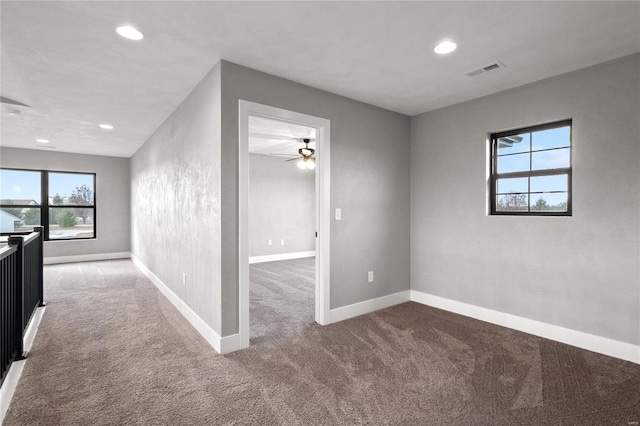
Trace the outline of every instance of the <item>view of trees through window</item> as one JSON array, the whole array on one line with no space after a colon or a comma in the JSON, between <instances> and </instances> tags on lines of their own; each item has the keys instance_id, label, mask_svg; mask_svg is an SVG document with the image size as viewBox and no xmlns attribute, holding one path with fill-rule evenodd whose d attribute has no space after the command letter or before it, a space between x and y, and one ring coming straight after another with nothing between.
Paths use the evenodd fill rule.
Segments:
<instances>
[{"instance_id":1,"label":"view of trees through window","mask_svg":"<svg viewBox=\"0 0 640 426\"><path fill-rule=\"evenodd\" d=\"M547 200L540 195L531 204L526 194L510 193L508 194L504 194L499 197L497 203L497 209L500 211L528 211L528 207L530 206L530 210L535 211L548 211L567 212L567 201L562 201L555 205L549 204Z\"/></svg>"},{"instance_id":2,"label":"view of trees through window","mask_svg":"<svg viewBox=\"0 0 640 426\"><path fill-rule=\"evenodd\" d=\"M95 238L95 174L0 169L0 220L1 232L15 232L30 231L34 225L43 225L45 229L45 239L50 240Z\"/></svg>"},{"instance_id":3,"label":"view of trees through window","mask_svg":"<svg viewBox=\"0 0 640 426\"><path fill-rule=\"evenodd\" d=\"M74 173L60 173L48 172L49 239L88 238L94 238L94 219L95 215L94 200L94 175Z\"/></svg>"}]
</instances>

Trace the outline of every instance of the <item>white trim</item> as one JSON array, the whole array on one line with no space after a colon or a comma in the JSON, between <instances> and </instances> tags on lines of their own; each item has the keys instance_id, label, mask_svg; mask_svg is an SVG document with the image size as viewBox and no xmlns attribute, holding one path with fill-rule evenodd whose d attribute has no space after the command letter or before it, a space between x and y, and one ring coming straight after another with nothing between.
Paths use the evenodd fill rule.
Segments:
<instances>
[{"instance_id":1,"label":"white trim","mask_svg":"<svg viewBox=\"0 0 640 426\"><path fill-rule=\"evenodd\" d=\"M233 343L234 339L233 336L222 338L201 318L183 301L164 284L152 271L148 269L145 264L132 253L131 258L134 264L158 289L178 310L183 316L217 352L223 354L229 352L227 345L235 347Z\"/></svg>"},{"instance_id":2,"label":"white trim","mask_svg":"<svg viewBox=\"0 0 640 426\"><path fill-rule=\"evenodd\" d=\"M0 389L0 424L2 424L19 380L27 360L16 361L12 363L8 372Z\"/></svg>"},{"instance_id":3,"label":"white trim","mask_svg":"<svg viewBox=\"0 0 640 426\"><path fill-rule=\"evenodd\" d=\"M307 251L303 252L297 252L277 254L269 255L257 256L249 257L249 264L277 261L286 260L297 259L302 258L315 257L316 253L315 251Z\"/></svg>"},{"instance_id":4,"label":"white trim","mask_svg":"<svg viewBox=\"0 0 640 426\"><path fill-rule=\"evenodd\" d=\"M640 346L554 325L461 302L429 294L415 290L411 290L411 300L426 305L520 331L606 355L640 364Z\"/></svg>"},{"instance_id":5,"label":"white trim","mask_svg":"<svg viewBox=\"0 0 640 426\"><path fill-rule=\"evenodd\" d=\"M46 310L46 306L42 307L38 307L33 314L32 318L30 319L29 324L23 338L23 350L28 353L31 349L32 346L45 310Z\"/></svg>"},{"instance_id":6,"label":"white trim","mask_svg":"<svg viewBox=\"0 0 640 426\"><path fill-rule=\"evenodd\" d=\"M392 306L407 302L410 300L410 290L406 290L400 292L364 301L338 308L329 310L329 316L330 324L369 313Z\"/></svg>"},{"instance_id":7,"label":"white trim","mask_svg":"<svg viewBox=\"0 0 640 426\"><path fill-rule=\"evenodd\" d=\"M325 119L239 99L239 137L238 190L239 206L238 215L239 227L238 244L239 286L239 330L240 348L248 347L250 331L249 320L249 263L248 212L249 196L248 137L249 116L260 116L315 128L317 129L316 157L316 227L318 234L316 241L315 313L315 321L322 325L329 324L330 278L330 121Z\"/></svg>"},{"instance_id":8,"label":"white trim","mask_svg":"<svg viewBox=\"0 0 640 426\"><path fill-rule=\"evenodd\" d=\"M130 252L116 252L112 253L101 253L95 254L77 255L54 257L43 257L43 264L55 264L70 263L92 261L108 260L117 259L128 259L132 256Z\"/></svg>"},{"instance_id":9,"label":"white trim","mask_svg":"<svg viewBox=\"0 0 640 426\"><path fill-rule=\"evenodd\" d=\"M223 354L234 352L244 348L242 345L242 340L239 333L233 335L222 337L220 340L220 353Z\"/></svg>"},{"instance_id":10,"label":"white trim","mask_svg":"<svg viewBox=\"0 0 640 426\"><path fill-rule=\"evenodd\" d=\"M12 363L3 383L0 389L0 424L2 424L25 365L28 359L17 361ZM33 314L23 338L23 349L25 353L30 351L46 307L39 307Z\"/></svg>"}]
</instances>

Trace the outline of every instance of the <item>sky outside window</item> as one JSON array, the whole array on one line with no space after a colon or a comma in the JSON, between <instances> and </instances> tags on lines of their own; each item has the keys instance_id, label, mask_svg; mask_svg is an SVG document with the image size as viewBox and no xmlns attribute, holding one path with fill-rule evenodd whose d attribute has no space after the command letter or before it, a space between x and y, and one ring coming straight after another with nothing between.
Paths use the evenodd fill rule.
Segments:
<instances>
[{"instance_id":1,"label":"sky outside window","mask_svg":"<svg viewBox=\"0 0 640 426\"><path fill-rule=\"evenodd\" d=\"M6 203L7 199L15 202L15 200L28 201L32 200L41 205L41 176L40 172L17 170L10 170L4 169L0 171L0 198Z\"/></svg>"}]
</instances>

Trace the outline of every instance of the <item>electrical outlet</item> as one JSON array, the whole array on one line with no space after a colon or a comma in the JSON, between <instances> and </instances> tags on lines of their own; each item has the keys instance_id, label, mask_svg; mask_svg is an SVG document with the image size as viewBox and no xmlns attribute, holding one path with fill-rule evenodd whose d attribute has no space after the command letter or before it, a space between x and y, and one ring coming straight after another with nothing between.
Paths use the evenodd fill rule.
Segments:
<instances>
[{"instance_id":1,"label":"electrical outlet","mask_svg":"<svg viewBox=\"0 0 640 426\"><path fill-rule=\"evenodd\" d=\"M272 244L272 240L268 240L268 245L271 246Z\"/></svg>"},{"instance_id":2,"label":"electrical outlet","mask_svg":"<svg viewBox=\"0 0 640 426\"><path fill-rule=\"evenodd\" d=\"M285 240L283 238L281 241L281 245L284 245L285 244Z\"/></svg>"},{"instance_id":3,"label":"electrical outlet","mask_svg":"<svg viewBox=\"0 0 640 426\"><path fill-rule=\"evenodd\" d=\"M183 286L186 285L186 273L183 272L182 275L182 282Z\"/></svg>"},{"instance_id":4,"label":"electrical outlet","mask_svg":"<svg viewBox=\"0 0 640 426\"><path fill-rule=\"evenodd\" d=\"M341 208L336 208L335 211L335 219L336 221L340 221L341 219Z\"/></svg>"},{"instance_id":5,"label":"electrical outlet","mask_svg":"<svg viewBox=\"0 0 640 426\"><path fill-rule=\"evenodd\" d=\"M368 282L370 283L374 282L374 271L369 271L368 274Z\"/></svg>"}]
</instances>

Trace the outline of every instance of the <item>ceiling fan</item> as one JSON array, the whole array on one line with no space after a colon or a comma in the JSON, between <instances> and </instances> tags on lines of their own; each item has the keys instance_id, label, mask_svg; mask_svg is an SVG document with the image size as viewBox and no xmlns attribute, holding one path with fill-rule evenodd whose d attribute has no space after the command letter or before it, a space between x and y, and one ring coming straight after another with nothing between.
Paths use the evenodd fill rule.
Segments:
<instances>
[{"instance_id":1,"label":"ceiling fan","mask_svg":"<svg viewBox=\"0 0 640 426\"><path fill-rule=\"evenodd\" d=\"M309 148L309 144L313 140L309 138L304 138L299 141L305 143L305 147L298 150L300 157L296 157L284 161L286 162L290 161L299 160L297 165L300 169L307 170L311 170L315 169L315 151L313 148Z\"/></svg>"}]
</instances>

